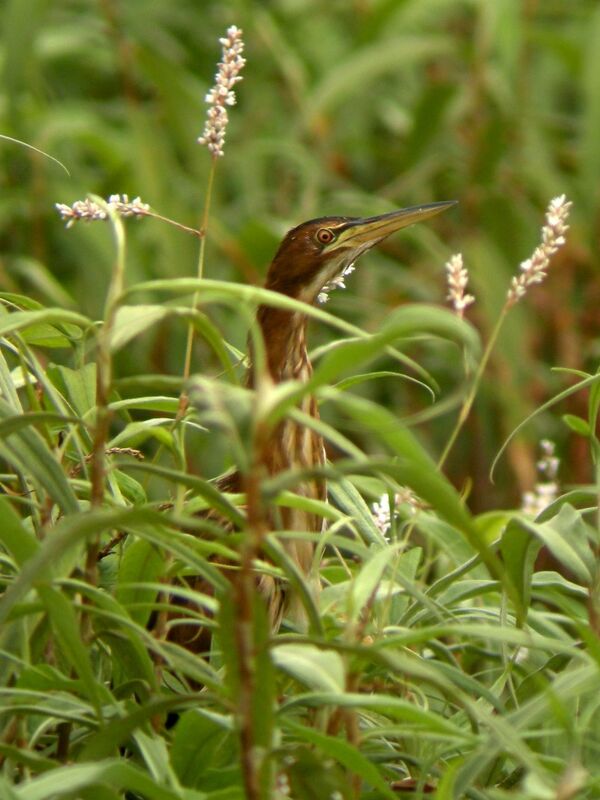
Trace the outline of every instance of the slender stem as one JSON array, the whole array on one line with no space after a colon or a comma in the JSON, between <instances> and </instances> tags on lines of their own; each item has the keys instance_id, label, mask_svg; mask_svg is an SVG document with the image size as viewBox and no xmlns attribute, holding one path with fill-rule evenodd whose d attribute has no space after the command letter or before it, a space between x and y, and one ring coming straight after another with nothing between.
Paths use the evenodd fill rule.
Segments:
<instances>
[{"instance_id":1,"label":"slender stem","mask_svg":"<svg viewBox=\"0 0 600 800\"><path fill-rule=\"evenodd\" d=\"M475 399L484 373L487 367L493 349L496 343L506 316L511 304L507 301L501 311L498 319L486 346L472 382L471 386L462 406L454 428L438 461L438 468L441 469L446 461L451 450L454 445L461 430L469 415Z\"/></svg>"},{"instance_id":2,"label":"slender stem","mask_svg":"<svg viewBox=\"0 0 600 800\"><path fill-rule=\"evenodd\" d=\"M125 269L125 239L122 223L115 212L110 212L116 245L116 255L105 302L104 322L98 334L97 347L96 380L96 417L90 461L91 504L92 508L99 508L103 505L106 480L106 444L109 436L111 415L109 404L112 382L112 366L111 339L117 311L122 294ZM100 547L100 538L98 534L91 539L87 547L85 573L87 582L91 585L97 585L97 564ZM82 635L85 642L91 637L91 617L84 613L82 617Z\"/></svg>"},{"instance_id":3,"label":"slender stem","mask_svg":"<svg viewBox=\"0 0 600 800\"><path fill-rule=\"evenodd\" d=\"M201 236L196 276L200 280L203 276L204 262L205 258L206 234L208 223L217 158L213 156L211 163L208 179L200 232ZM194 334L194 325L190 322L188 326L188 331L184 364L183 376L184 380L188 380L191 370L191 363ZM199 291L195 291L192 303L194 310L199 302ZM180 402L180 410L185 411L185 407L187 403L187 398L184 390L181 397L186 399Z\"/></svg>"},{"instance_id":4,"label":"slender stem","mask_svg":"<svg viewBox=\"0 0 600 800\"><path fill-rule=\"evenodd\" d=\"M200 229L200 243L196 274L197 279L201 279L203 275L206 243L206 236L216 168L217 157L213 156L209 172ZM180 395L178 409L171 429L174 430L186 412L189 400L185 384L190 375L194 337L195 330L192 322L188 323L186 348L184 360L183 375L184 385ZM185 495L185 488L179 484L177 494L175 506L177 511L180 511ZM185 467L185 434L182 430L180 441L180 450L182 463ZM192 307L194 310L198 304L200 295L199 290L193 294Z\"/></svg>"},{"instance_id":5,"label":"slender stem","mask_svg":"<svg viewBox=\"0 0 600 800\"><path fill-rule=\"evenodd\" d=\"M109 399L112 386L112 368L111 337L122 292L125 267L125 244L122 224L115 212L112 216L113 227L117 246L117 253L106 298L103 324L98 334L96 377L96 421L91 459L91 502L93 506L99 506L103 503L105 476L106 443L108 438L110 419Z\"/></svg>"},{"instance_id":6,"label":"slender stem","mask_svg":"<svg viewBox=\"0 0 600 800\"><path fill-rule=\"evenodd\" d=\"M597 505L596 511L597 531L597 539L600 538L600 460L596 452L595 465L595 481L596 485Z\"/></svg>"},{"instance_id":7,"label":"slender stem","mask_svg":"<svg viewBox=\"0 0 600 800\"><path fill-rule=\"evenodd\" d=\"M147 211L139 212L141 216L144 216L162 221L182 231L201 239L203 238L203 231L195 229L178 222L177 221L153 211Z\"/></svg>"},{"instance_id":8,"label":"slender stem","mask_svg":"<svg viewBox=\"0 0 600 800\"><path fill-rule=\"evenodd\" d=\"M254 608L254 596L256 591L253 564L263 533L263 523L260 508L260 480L257 473L253 470L246 476L245 485L248 502L248 530L249 536L242 546L240 570L234 581L233 595L236 608L234 633L239 665L239 691L237 699L241 758L241 767L246 793L248 800L257 800L260 796L259 766L256 759L255 737L253 717L256 690L255 653L256 624Z\"/></svg>"},{"instance_id":9,"label":"slender stem","mask_svg":"<svg viewBox=\"0 0 600 800\"><path fill-rule=\"evenodd\" d=\"M261 491L263 473L260 455L267 432L264 425L259 422L254 437L252 459L248 471L243 477L243 483L246 494L247 512L247 526L240 552L240 568L233 581L233 598L235 605L234 633L239 667L239 687L237 701L237 717L241 755L241 767L247 800L259 800L261 795L260 778L262 764L258 754L255 734L256 694L256 647L257 635L255 609L257 587L254 563L260 552L268 528Z\"/></svg>"}]
</instances>

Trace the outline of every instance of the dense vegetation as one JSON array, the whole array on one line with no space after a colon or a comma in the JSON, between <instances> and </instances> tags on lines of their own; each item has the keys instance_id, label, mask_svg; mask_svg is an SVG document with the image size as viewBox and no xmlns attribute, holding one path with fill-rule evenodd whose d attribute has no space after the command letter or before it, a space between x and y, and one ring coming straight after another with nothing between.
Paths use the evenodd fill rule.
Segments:
<instances>
[{"instance_id":1,"label":"dense vegetation","mask_svg":"<svg viewBox=\"0 0 600 800\"><path fill-rule=\"evenodd\" d=\"M600 204L600 11L592 0L568 4L554 0L359 0L324 4L310 0L152 1L8 0L2 9L0 113L0 298L0 534L3 594L0 600L0 793L7 798L390 798L404 795L541 800L600 797L600 647L598 453L598 223ZM315 378L309 387L284 386L260 396L242 387L246 337L258 302L279 302L258 287L282 233L304 219L330 213L361 216L442 199L459 199L457 209L394 237L368 255L328 305L310 311ZM249 470L258 434L309 390L319 398L330 463L328 505L297 497L295 471L261 481L258 502L263 509L305 504L328 521L314 560L324 586L318 605L282 545L289 532L268 533L256 569L293 586L305 605L309 629L270 632L260 594L248 610L214 561L243 562L254 533L244 496L221 493L210 480L233 465ZM199 143L221 38L232 23L244 30L246 65L229 118L224 156L215 160ZM538 244L548 201L564 194L573 202L566 241L552 259L547 278L514 304L505 300L513 277ZM138 197L156 213L203 232L203 238L147 214L132 220L96 200L106 220L64 226L54 205L116 194ZM185 614L213 634L205 658L191 654L167 637L176 622L167 601L173 595L190 602ZM462 318L449 307L444 263L461 252L475 299ZM214 507L236 535L197 512ZM204 591L186 590L182 577L201 574Z\"/></svg>"}]
</instances>

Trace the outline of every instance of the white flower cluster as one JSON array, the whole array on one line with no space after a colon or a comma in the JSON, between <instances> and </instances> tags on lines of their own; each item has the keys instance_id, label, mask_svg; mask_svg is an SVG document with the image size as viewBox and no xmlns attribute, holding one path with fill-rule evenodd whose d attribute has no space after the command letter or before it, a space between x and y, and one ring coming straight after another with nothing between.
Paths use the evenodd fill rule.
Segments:
<instances>
[{"instance_id":1,"label":"white flower cluster","mask_svg":"<svg viewBox=\"0 0 600 800\"><path fill-rule=\"evenodd\" d=\"M345 278L354 271L355 268L353 263L346 266L341 274L331 280L322 288L317 297L317 301L321 304L326 303L329 299L330 292L337 288L345 288Z\"/></svg>"},{"instance_id":2,"label":"white flower cluster","mask_svg":"<svg viewBox=\"0 0 600 800\"><path fill-rule=\"evenodd\" d=\"M55 205L60 215L67 223L67 228L79 221L107 220L108 213L105 207L87 197L85 200L76 201L71 205L56 203ZM147 216L150 212L150 206L137 197L130 201L127 194L120 195L116 194L108 197L107 204L123 217L134 217Z\"/></svg>"},{"instance_id":3,"label":"white flower cluster","mask_svg":"<svg viewBox=\"0 0 600 800\"><path fill-rule=\"evenodd\" d=\"M447 299L451 302L455 312L460 317L462 317L466 308L473 303L475 298L471 295L465 293L468 281L468 270L464 267L462 254L454 254L445 265L447 273L448 291Z\"/></svg>"},{"instance_id":4,"label":"white flower cluster","mask_svg":"<svg viewBox=\"0 0 600 800\"><path fill-rule=\"evenodd\" d=\"M558 472L560 461L555 455L555 446L552 441L545 439L540 442L541 456L537 463L537 467L540 477L533 490L523 494L522 503L522 510L527 514L536 517L558 497L559 485L556 479Z\"/></svg>"},{"instance_id":5,"label":"white flower cluster","mask_svg":"<svg viewBox=\"0 0 600 800\"><path fill-rule=\"evenodd\" d=\"M542 230L542 241L530 258L522 262L520 266L520 273L517 277L513 277L507 296L508 305L513 305L525 295L528 287L533 284L542 282L545 278L550 259L565 242L565 235L568 228L567 221L572 204L564 194L551 200L546 215L546 220Z\"/></svg>"},{"instance_id":6,"label":"white flower cluster","mask_svg":"<svg viewBox=\"0 0 600 800\"><path fill-rule=\"evenodd\" d=\"M385 493L379 499L379 501L372 504L372 510L375 524L385 537L391 527L392 513L390 506L390 499L389 494ZM418 499L410 489L404 488L401 492L397 492L394 497L395 508L406 503L409 507L413 515L421 506Z\"/></svg>"},{"instance_id":7,"label":"white flower cluster","mask_svg":"<svg viewBox=\"0 0 600 800\"><path fill-rule=\"evenodd\" d=\"M236 101L235 93L232 88L242 79L239 74L246 62L242 55L244 44L242 38L242 31L235 26L228 27L227 36L220 39L222 47L222 60L218 65L214 86L210 89L205 98L210 107L208 111L204 131L197 141L202 145L206 145L213 157L222 156L226 129L228 122L227 106L233 106Z\"/></svg>"}]
</instances>

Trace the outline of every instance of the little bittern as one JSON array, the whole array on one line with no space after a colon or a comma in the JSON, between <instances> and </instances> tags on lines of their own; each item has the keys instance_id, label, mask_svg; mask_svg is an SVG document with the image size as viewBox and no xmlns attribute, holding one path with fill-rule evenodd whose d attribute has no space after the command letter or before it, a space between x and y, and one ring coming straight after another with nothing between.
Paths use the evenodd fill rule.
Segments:
<instances>
[{"instance_id":1,"label":"little bittern","mask_svg":"<svg viewBox=\"0 0 600 800\"><path fill-rule=\"evenodd\" d=\"M455 201L447 201L412 207L368 218L326 217L310 220L289 231L281 243L268 270L265 287L310 304L315 303L319 295L349 269L358 257L393 233L412 224L429 218L451 207ZM306 348L307 316L301 313L262 305L256 313L264 342L266 366L273 382L278 383L287 380L307 381L312 371ZM314 430L287 418L274 429L261 449L260 462L266 473L272 475L294 468L312 468L326 463L323 439ZM298 625L303 625L303 611L298 600L263 579L262 585L270 607L270 618L276 628L284 611L290 620ZM280 512L283 529L291 531L321 532L323 520L317 515L296 509L283 507ZM309 575L313 554L313 544L303 539L287 540L285 545L292 560L305 576ZM323 481L312 481L296 488L296 492L312 498L325 499L326 489ZM319 414L315 399L309 396L302 401L302 410L315 419ZM241 490L241 484L237 473L223 481L223 488ZM248 370L247 385L253 387L257 379L252 364ZM317 592L317 578L312 581Z\"/></svg>"}]
</instances>

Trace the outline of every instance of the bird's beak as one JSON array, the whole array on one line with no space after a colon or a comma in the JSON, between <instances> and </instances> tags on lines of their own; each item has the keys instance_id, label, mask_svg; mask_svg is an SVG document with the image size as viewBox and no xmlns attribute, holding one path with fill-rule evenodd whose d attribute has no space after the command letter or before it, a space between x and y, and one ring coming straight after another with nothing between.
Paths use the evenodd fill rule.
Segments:
<instances>
[{"instance_id":1,"label":"bird's beak","mask_svg":"<svg viewBox=\"0 0 600 800\"><path fill-rule=\"evenodd\" d=\"M458 201L442 201L426 205L409 207L377 216L352 220L344 224L338 231L337 239L330 246L332 250L347 247L363 252L393 233L414 223L423 221L444 211L455 205Z\"/></svg>"}]
</instances>

